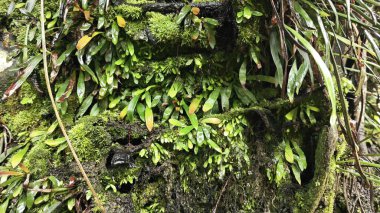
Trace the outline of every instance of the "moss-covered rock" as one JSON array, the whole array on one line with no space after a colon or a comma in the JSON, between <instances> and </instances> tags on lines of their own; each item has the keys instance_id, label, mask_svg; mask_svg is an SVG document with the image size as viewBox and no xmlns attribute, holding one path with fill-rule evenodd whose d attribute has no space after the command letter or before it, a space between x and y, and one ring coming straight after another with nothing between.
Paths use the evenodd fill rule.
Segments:
<instances>
[{"instance_id":1,"label":"moss-covered rock","mask_svg":"<svg viewBox=\"0 0 380 213\"><path fill-rule=\"evenodd\" d=\"M27 168L29 168L30 172L36 176L36 178L42 178L49 174L49 172L53 165L52 161L54 161L52 157L53 153L51 149L46 145L45 145L43 141L36 142L33 146L28 152L25 158L24 163Z\"/></svg>"},{"instance_id":2,"label":"moss-covered rock","mask_svg":"<svg viewBox=\"0 0 380 213\"><path fill-rule=\"evenodd\" d=\"M111 136L104 127L107 120L106 118L89 116L85 116L77 121L77 123L69 132L69 136L71 139L74 147L81 161L86 162L98 162L105 158L108 155L111 148L112 140Z\"/></svg>"}]
</instances>

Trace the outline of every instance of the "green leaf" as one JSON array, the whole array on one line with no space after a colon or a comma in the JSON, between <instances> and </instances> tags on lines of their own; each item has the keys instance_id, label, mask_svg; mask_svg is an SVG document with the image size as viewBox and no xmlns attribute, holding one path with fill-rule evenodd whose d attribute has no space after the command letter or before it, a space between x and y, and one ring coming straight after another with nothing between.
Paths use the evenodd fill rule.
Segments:
<instances>
[{"instance_id":1,"label":"green leaf","mask_svg":"<svg viewBox=\"0 0 380 213\"><path fill-rule=\"evenodd\" d=\"M79 109L77 114L76 117L80 117L84 115L92 103L93 101L94 96L91 93L83 102Z\"/></svg>"},{"instance_id":2,"label":"green leaf","mask_svg":"<svg viewBox=\"0 0 380 213\"><path fill-rule=\"evenodd\" d=\"M152 131L154 124L154 119L153 112L151 108L147 107L145 110L145 117L146 125L149 131Z\"/></svg>"},{"instance_id":3,"label":"green leaf","mask_svg":"<svg viewBox=\"0 0 380 213\"><path fill-rule=\"evenodd\" d=\"M138 101L140 97L140 95L135 95L129 103L128 105L127 112L127 118L129 121L133 121L133 117L134 111L136 107Z\"/></svg>"},{"instance_id":4,"label":"green leaf","mask_svg":"<svg viewBox=\"0 0 380 213\"><path fill-rule=\"evenodd\" d=\"M185 5L181 10L177 18L176 22L177 24L181 24L181 23L183 20L191 10L191 6L189 5Z\"/></svg>"},{"instance_id":5,"label":"green leaf","mask_svg":"<svg viewBox=\"0 0 380 213\"><path fill-rule=\"evenodd\" d=\"M121 97L118 97L114 99L110 102L109 107L111 109L117 106L119 103L121 99Z\"/></svg>"},{"instance_id":6,"label":"green leaf","mask_svg":"<svg viewBox=\"0 0 380 213\"><path fill-rule=\"evenodd\" d=\"M218 87L216 88L215 88L213 92L212 92L207 100L203 106L202 110L205 112L206 112L212 109L214 105L217 100L218 96L219 98L220 90L222 88Z\"/></svg>"},{"instance_id":7,"label":"green leaf","mask_svg":"<svg viewBox=\"0 0 380 213\"><path fill-rule=\"evenodd\" d=\"M174 105L169 105L164 111L162 118L162 122L166 122L164 121L168 120L174 109Z\"/></svg>"},{"instance_id":8,"label":"green leaf","mask_svg":"<svg viewBox=\"0 0 380 213\"><path fill-rule=\"evenodd\" d=\"M138 103L137 105L137 109L136 107L138 113L141 120L145 122L145 107L142 103Z\"/></svg>"},{"instance_id":9,"label":"green leaf","mask_svg":"<svg viewBox=\"0 0 380 213\"><path fill-rule=\"evenodd\" d=\"M27 144L24 148L20 150L11 157L10 162L13 168L15 168L22 160L29 148L30 144Z\"/></svg>"},{"instance_id":10,"label":"green leaf","mask_svg":"<svg viewBox=\"0 0 380 213\"><path fill-rule=\"evenodd\" d=\"M84 73L81 71L80 70L77 84L77 90L76 90L77 92L79 103L82 103L83 100L85 95L85 90Z\"/></svg>"},{"instance_id":11,"label":"green leaf","mask_svg":"<svg viewBox=\"0 0 380 213\"><path fill-rule=\"evenodd\" d=\"M221 91L221 102L222 110L228 110L229 108L229 100L231 95L232 89L230 86L226 88L222 88Z\"/></svg>"},{"instance_id":12,"label":"green leaf","mask_svg":"<svg viewBox=\"0 0 380 213\"><path fill-rule=\"evenodd\" d=\"M4 100L16 92L17 89L21 87L21 86L26 80L37 66L41 61L42 59L42 55L40 54L36 56L35 56L27 61L27 63L26 61L27 67L21 71L17 81L10 86L4 93L2 99L3 100Z\"/></svg>"},{"instance_id":13,"label":"green leaf","mask_svg":"<svg viewBox=\"0 0 380 213\"><path fill-rule=\"evenodd\" d=\"M70 198L67 203L67 207L70 211L74 209L73 208L75 204L75 198Z\"/></svg>"},{"instance_id":14,"label":"green leaf","mask_svg":"<svg viewBox=\"0 0 380 213\"><path fill-rule=\"evenodd\" d=\"M175 126L181 127L185 127L187 125L182 122L178 120L174 119L169 119L169 123Z\"/></svg>"},{"instance_id":15,"label":"green leaf","mask_svg":"<svg viewBox=\"0 0 380 213\"><path fill-rule=\"evenodd\" d=\"M239 79L242 86L245 87L247 77L246 76L247 69L246 71L247 66L247 62L248 61L244 60L240 68L239 73Z\"/></svg>"},{"instance_id":16,"label":"green leaf","mask_svg":"<svg viewBox=\"0 0 380 213\"><path fill-rule=\"evenodd\" d=\"M181 104L183 107L186 113L189 118L190 121L192 125L195 129L198 129L198 119L196 115L197 114L191 114L189 113L189 109L186 103L185 104L185 100L184 102L182 99Z\"/></svg>"},{"instance_id":17,"label":"green leaf","mask_svg":"<svg viewBox=\"0 0 380 213\"><path fill-rule=\"evenodd\" d=\"M112 42L115 46L118 42L119 32L119 28L116 22L114 21L112 25L111 32L112 40Z\"/></svg>"},{"instance_id":18,"label":"green leaf","mask_svg":"<svg viewBox=\"0 0 380 213\"><path fill-rule=\"evenodd\" d=\"M270 49L272 57L272 58L276 67L276 71L275 75L276 81L276 85L280 85L280 87L282 87L283 77L283 68L282 63L280 57L281 47L279 39L279 34L277 30L272 30L272 31L270 34Z\"/></svg>"},{"instance_id":19,"label":"green leaf","mask_svg":"<svg viewBox=\"0 0 380 213\"><path fill-rule=\"evenodd\" d=\"M297 65L296 59L293 63L293 64L289 73L288 83L287 88L287 92L290 102L293 103L294 99L294 93L296 92L296 88L298 91L300 87L307 72L309 68L308 66L308 62L306 62L304 61L301 65L299 69L297 69Z\"/></svg>"},{"instance_id":20,"label":"green leaf","mask_svg":"<svg viewBox=\"0 0 380 213\"><path fill-rule=\"evenodd\" d=\"M277 163L276 169L275 182L276 182L278 186L280 182L284 177L285 177L286 173L284 166L284 163L282 159L280 158L278 162Z\"/></svg>"},{"instance_id":21,"label":"green leaf","mask_svg":"<svg viewBox=\"0 0 380 213\"><path fill-rule=\"evenodd\" d=\"M183 128L179 131L179 135L181 136L186 135L191 132L194 128L193 126L187 126Z\"/></svg>"},{"instance_id":22,"label":"green leaf","mask_svg":"<svg viewBox=\"0 0 380 213\"><path fill-rule=\"evenodd\" d=\"M128 50L130 55L134 55L134 47L131 41L129 40L128 39L127 44Z\"/></svg>"},{"instance_id":23,"label":"green leaf","mask_svg":"<svg viewBox=\"0 0 380 213\"><path fill-rule=\"evenodd\" d=\"M209 146L215 150L220 153L222 153L222 149L220 148L218 144L217 144L213 141L210 139L208 139L207 142Z\"/></svg>"},{"instance_id":24,"label":"green leaf","mask_svg":"<svg viewBox=\"0 0 380 213\"><path fill-rule=\"evenodd\" d=\"M97 77L91 68L85 64L81 64L81 66L91 77L93 81L97 84L98 84L98 79Z\"/></svg>"},{"instance_id":25,"label":"green leaf","mask_svg":"<svg viewBox=\"0 0 380 213\"><path fill-rule=\"evenodd\" d=\"M304 153L301 148L300 148L296 142L292 141L292 144L299 158L297 160L298 165L300 170L303 171L307 168L307 162L306 157Z\"/></svg>"},{"instance_id":26,"label":"green leaf","mask_svg":"<svg viewBox=\"0 0 380 213\"><path fill-rule=\"evenodd\" d=\"M197 143L199 146L202 145L205 139L205 137L203 132L203 128L201 127L200 126L197 130Z\"/></svg>"},{"instance_id":27,"label":"green leaf","mask_svg":"<svg viewBox=\"0 0 380 213\"><path fill-rule=\"evenodd\" d=\"M66 142L66 139L63 137L55 139L49 139L45 141L45 145L46 144L52 147L56 147L60 145L65 142Z\"/></svg>"},{"instance_id":28,"label":"green leaf","mask_svg":"<svg viewBox=\"0 0 380 213\"><path fill-rule=\"evenodd\" d=\"M243 15L246 19L250 19L252 15L251 9L250 8L246 6L247 7L244 7L243 11Z\"/></svg>"},{"instance_id":29,"label":"green leaf","mask_svg":"<svg viewBox=\"0 0 380 213\"><path fill-rule=\"evenodd\" d=\"M291 166L293 174L294 174L295 178L300 185L301 185L301 178L300 174L301 172L299 168L298 168L296 164L292 164Z\"/></svg>"},{"instance_id":30,"label":"green leaf","mask_svg":"<svg viewBox=\"0 0 380 213\"><path fill-rule=\"evenodd\" d=\"M10 198L8 197L9 198L5 200L0 206L0 213L5 213L8 211L6 211L8 207L9 201Z\"/></svg>"},{"instance_id":31,"label":"green leaf","mask_svg":"<svg viewBox=\"0 0 380 213\"><path fill-rule=\"evenodd\" d=\"M293 152L290 146L290 144L287 140L285 147L285 159L290 163L294 163L294 157Z\"/></svg>"},{"instance_id":32,"label":"green leaf","mask_svg":"<svg viewBox=\"0 0 380 213\"><path fill-rule=\"evenodd\" d=\"M332 113L330 119L330 125L335 125L336 119L337 119L336 108L336 103L335 88L332 76L328 68L319 54L307 40L302 37L299 33L290 27L289 26L285 26L287 30L289 30L300 42L309 52L313 57L319 68L323 77L325 85L327 89L331 103Z\"/></svg>"},{"instance_id":33,"label":"green leaf","mask_svg":"<svg viewBox=\"0 0 380 213\"><path fill-rule=\"evenodd\" d=\"M176 79L173 83L170 89L169 88L168 96L171 96L169 97L174 98L177 94L182 88L182 82L180 80Z\"/></svg>"}]
</instances>

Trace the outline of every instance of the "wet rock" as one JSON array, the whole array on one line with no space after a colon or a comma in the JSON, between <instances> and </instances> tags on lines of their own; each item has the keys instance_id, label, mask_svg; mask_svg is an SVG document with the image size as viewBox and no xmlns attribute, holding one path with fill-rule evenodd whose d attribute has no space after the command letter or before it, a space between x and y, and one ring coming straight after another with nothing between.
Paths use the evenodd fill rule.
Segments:
<instances>
[{"instance_id":1,"label":"wet rock","mask_svg":"<svg viewBox=\"0 0 380 213\"><path fill-rule=\"evenodd\" d=\"M124 152L115 152L112 156L109 166L112 168L121 166L131 168L135 167L134 161L133 157L129 154Z\"/></svg>"},{"instance_id":2,"label":"wet rock","mask_svg":"<svg viewBox=\"0 0 380 213\"><path fill-rule=\"evenodd\" d=\"M7 61L7 57L8 53L5 49L4 50L0 44L0 99L4 92L14 79L16 77L17 73L16 71L6 70L6 69L12 65L12 61Z\"/></svg>"}]
</instances>

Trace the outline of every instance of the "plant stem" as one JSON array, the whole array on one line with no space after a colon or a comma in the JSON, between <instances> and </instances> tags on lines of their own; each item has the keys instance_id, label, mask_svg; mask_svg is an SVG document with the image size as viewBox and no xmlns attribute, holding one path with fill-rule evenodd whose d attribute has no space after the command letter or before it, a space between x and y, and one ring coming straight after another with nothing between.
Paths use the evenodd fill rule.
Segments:
<instances>
[{"instance_id":1,"label":"plant stem","mask_svg":"<svg viewBox=\"0 0 380 213\"><path fill-rule=\"evenodd\" d=\"M98 206L103 213L105 213L105 210L103 206L86 173L73 147L70 139L67 134L67 132L58 111L53 95L50 84L49 77L47 61L46 39L45 36L45 29L44 4L44 0L41 0L40 23L41 21L41 38L42 42L43 60L45 79L48 92L51 103L54 110L55 114L56 117L61 130L66 140L71 152L80 171L88 187L92 193L94 197L96 205Z\"/></svg>"}]
</instances>

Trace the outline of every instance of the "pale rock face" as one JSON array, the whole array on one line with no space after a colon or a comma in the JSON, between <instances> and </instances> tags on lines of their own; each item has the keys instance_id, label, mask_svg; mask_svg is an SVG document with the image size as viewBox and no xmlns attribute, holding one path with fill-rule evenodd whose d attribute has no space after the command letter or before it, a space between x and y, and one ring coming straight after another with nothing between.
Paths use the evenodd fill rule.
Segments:
<instances>
[{"instance_id":1,"label":"pale rock face","mask_svg":"<svg viewBox=\"0 0 380 213\"><path fill-rule=\"evenodd\" d=\"M12 61L7 61L7 56L8 52L2 48L1 43L0 46L0 100L2 96L7 87L9 87L12 82L13 82L15 77L16 77L16 72L12 71L5 71L6 69L12 65Z\"/></svg>"},{"instance_id":2,"label":"pale rock face","mask_svg":"<svg viewBox=\"0 0 380 213\"><path fill-rule=\"evenodd\" d=\"M4 70L12 65L12 62L11 61L7 61L6 59L7 55L7 51L4 50L1 46L0 44L0 72L4 71Z\"/></svg>"}]
</instances>

